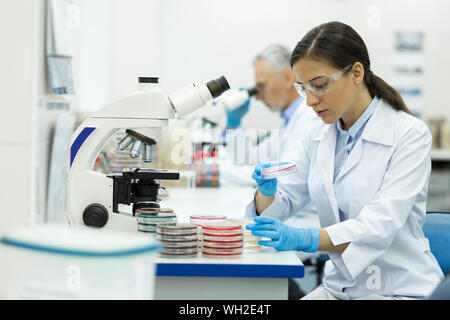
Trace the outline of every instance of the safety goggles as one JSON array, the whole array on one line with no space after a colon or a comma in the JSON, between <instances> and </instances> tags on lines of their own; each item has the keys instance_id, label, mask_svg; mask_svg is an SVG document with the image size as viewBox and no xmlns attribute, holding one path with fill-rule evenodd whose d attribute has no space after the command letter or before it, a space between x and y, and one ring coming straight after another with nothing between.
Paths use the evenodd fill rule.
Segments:
<instances>
[{"instance_id":1,"label":"safety goggles","mask_svg":"<svg viewBox=\"0 0 450 320\"><path fill-rule=\"evenodd\" d=\"M354 64L350 64L346 66L346 67L330 76L321 76L303 84L302 83L294 82L294 86L296 90L301 96L306 98L306 91L308 91L312 94L317 97L322 95L329 91L334 85L339 78L341 76L351 68Z\"/></svg>"}]
</instances>

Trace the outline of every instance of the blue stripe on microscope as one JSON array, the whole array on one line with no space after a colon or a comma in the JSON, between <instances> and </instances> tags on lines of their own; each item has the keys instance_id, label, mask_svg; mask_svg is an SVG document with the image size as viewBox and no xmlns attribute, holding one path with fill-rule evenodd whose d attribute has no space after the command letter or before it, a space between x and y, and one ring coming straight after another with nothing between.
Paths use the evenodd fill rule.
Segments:
<instances>
[{"instance_id":1,"label":"blue stripe on microscope","mask_svg":"<svg viewBox=\"0 0 450 320\"><path fill-rule=\"evenodd\" d=\"M76 155L81 147L85 141L89 136L96 128L94 127L85 127L80 133L75 140L71 146L70 153L71 151L70 160L70 167L71 167Z\"/></svg>"}]
</instances>

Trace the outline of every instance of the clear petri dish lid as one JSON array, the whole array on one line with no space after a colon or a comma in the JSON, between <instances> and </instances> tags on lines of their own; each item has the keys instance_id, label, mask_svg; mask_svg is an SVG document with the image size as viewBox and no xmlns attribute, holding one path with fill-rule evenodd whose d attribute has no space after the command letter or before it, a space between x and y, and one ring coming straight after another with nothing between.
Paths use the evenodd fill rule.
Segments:
<instances>
[{"instance_id":1,"label":"clear petri dish lid","mask_svg":"<svg viewBox=\"0 0 450 320\"><path fill-rule=\"evenodd\" d=\"M224 223L220 223L206 224L202 225L202 230L207 233L214 233L212 234L221 233L228 233L232 232L237 233L242 233L242 226L239 224L232 223L226 222L222 222Z\"/></svg>"},{"instance_id":2,"label":"clear petri dish lid","mask_svg":"<svg viewBox=\"0 0 450 320\"><path fill-rule=\"evenodd\" d=\"M136 212L137 219L138 218L142 217L149 218L158 218L162 219L167 218L172 218L176 217L176 215L175 213L163 212L139 212L137 211L141 209L137 209Z\"/></svg>"},{"instance_id":3,"label":"clear petri dish lid","mask_svg":"<svg viewBox=\"0 0 450 320\"><path fill-rule=\"evenodd\" d=\"M156 238L162 241L198 241L198 235L197 233L193 234L189 234L177 235L168 234L160 233L156 230Z\"/></svg>"},{"instance_id":4,"label":"clear petri dish lid","mask_svg":"<svg viewBox=\"0 0 450 320\"><path fill-rule=\"evenodd\" d=\"M203 248L207 248L212 249L212 248L221 249L231 249L242 248L244 245L245 244L241 241L222 241L218 242L212 241L203 241Z\"/></svg>"},{"instance_id":5,"label":"clear petri dish lid","mask_svg":"<svg viewBox=\"0 0 450 320\"><path fill-rule=\"evenodd\" d=\"M237 253L242 252L243 248L243 245L242 245L235 247L230 247L226 248L220 247L209 247L204 245L202 246L202 250L203 252L216 253Z\"/></svg>"},{"instance_id":6,"label":"clear petri dish lid","mask_svg":"<svg viewBox=\"0 0 450 320\"><path fill-rule=\"evenodd\" d=\"M192 253L170 253L160 252L160 257L164 258L175 259L196 258L198 256L198 252Z\"/></svg>"},{"instance_id":7,"label":"clear petri dish lid","mask_svg":"<svg viewBox=\"0 0 450 320\"><path fill-rule=\"evenodd\" d=\"M202 238L204 242L205 241L243 241L243 237L242 234L238 234L222 235L217 235L203 234Z\"/></svg>"},{"instance_id":8,"label":"clear petri dish lid","mask_svg":"<svg viewBox=\"0 0 450 320\"><path fill-rule=\"evenodd\" d=\"M162 250L163 253L172 253L189 254L193 254L198 252L198 246L194 246L192 247L184 247L180 248L164 247Z\"/></svg>"},{"instance_id":9,"label":"clear petri dish lid","mask_svg":"<svg viewBox=\"0 0 450 320\"><path fill-rule=\"evenodd\" d=\"M165 247L170 248L182 248L198 246L198 241L196 240L167 240L163 239L165 240L160 240L161 244Z\"/></svg>"},{"instance_id":10,"label":"clear petri dish lid","mask_svg":"<svg viewBox=\"0 0 450 320\"><path fill-rule=\"evenodd\" d=\"M177 219L175 218L171 219L164 219L159 220L155 219L151 220L143 219L138 221L138 225L151 225L156 227L157 225L162 224L171 224L175 225L177 223Z\"/></svg>"},{"instance_id":11,"label":"clear petri dish lid","mask_svg":"<svg viewBox=\"0 0 450 320\"><path fill-rule=\"evenodd\" d=\"M231 219L227 219L227 222L239 224L243 225L252 224L254 223L254 220L251 218L229 218Z\"/></svg>"},{"instance_id":12,"label":"clear petri dish lid","mask_svg":"<svg viewBox=\"0 0 450 320\"><path fill-rule=\"evenodd\" d=\"M280 176L291 174L296 172L297 168L295 163L287 162L280 162L268 168L263 169L261 172L261 177L264 179L268 179Z\"/></svg>"},{"instance_id":13,"label":"clear petri dish lid","mask_svg":"<svg viewBox=\"0 0 450 320\"><path fill-rule=\"evenodd\" d=\"M206 252L202 251L202 256L208 258L237 258L242 256L242 252L234 253L214 253Z\"/></svg>"},{"instance_id":14,"label":"clear petri dish lid","mask_svg":"<svg viewBox=\"0 0 450 320\"><path fill-rule=\"evenodd\" d=\"M191 215L190 218L190 222L197 225L207 223L214 223L224 221L226 220L226 216L220 215Z\"/></svg>"},{"instance_id":15,"label":"clear petri dish lid","mask_svg":"<svg viewBox=\"0 0 450 320\"><path fill-rule=\"evenodd\" d=\"M157 214L159 212L159 208L151 208L143 207L145 208L140 208L136 209L136 214L143 213L150 213L150 214L152 213Z\"/></svg>"},{"instance_id":16,"label":"clear petri dish lid","mask_svg":"<svg viewBox=\"0 0 450 320\"><path fill-rule=\"evenodd\" d=\"M167 234L186 234L196 233L197 231L197 226L192 224L184 223L178 223L174 225L170 224L159 224L158 226L159 232Z\"/></svg>"}]
</instances>

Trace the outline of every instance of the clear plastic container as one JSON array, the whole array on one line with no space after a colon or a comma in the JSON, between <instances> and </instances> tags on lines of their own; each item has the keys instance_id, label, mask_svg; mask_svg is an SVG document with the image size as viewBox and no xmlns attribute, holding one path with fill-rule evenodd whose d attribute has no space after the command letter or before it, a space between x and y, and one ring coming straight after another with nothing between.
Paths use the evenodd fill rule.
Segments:
<instances>
[{"instance_id":1,"label":"clear plastic container","mask_svg":"<svg viewBox=\"0 0 450 320\"><path fill-rule=\"evenodd\" d=\"M264 179L269 179L274 178L280 176L288 175L296 172L297 168L295 163L291 163L283 162L272 166L268 168L263 169L261 172L261 177Z\"/></svg>"},{"instance_id":2,"label":"clear plastic container","mask_svg":"<svg viewBox=\"0 0 450 320\"><path fill-rule=\"evenodd\" d=\"M144 237L136 233L111 230L105 232L83 227L52 224L48 223L21 229L11 230L3 234L0 243L2 270L0 274L0 296L5 299L50 300L61 300L88 299L99 300L110 299L114 300L131 299L153 299L156 270L156 259L161 246L153 237Z\"/></svg>"}]
</instances>

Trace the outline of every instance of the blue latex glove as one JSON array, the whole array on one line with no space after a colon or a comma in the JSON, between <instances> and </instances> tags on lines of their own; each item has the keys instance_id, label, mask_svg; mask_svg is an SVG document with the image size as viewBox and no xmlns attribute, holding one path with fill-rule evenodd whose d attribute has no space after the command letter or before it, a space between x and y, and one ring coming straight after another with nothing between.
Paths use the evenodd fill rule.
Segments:
<instances>
[{"instance_id":1,"label":"blue latex glove","mask_svg":"<svg viewBox=\"0 0 450 320\"><path fill-rule=\"evenodd\" d=\"M279 220L266 216L259 216L254 218L255 224L250 224L246 226L246 229L251 230L254 236L270 238L270 241L259 241L259 244L266 246L272 247L280 251L295 250L308 252L312 253L317 251L319 246L319 240L320 228L302 228L298 229L287 225Z\"/></svg>"},{"instance_id":2,"label":"blue latex glove","mask_svg":"<svg viewBox=\"0 0 450 320\"><path fill-rule=\"evenodd\" d=\"M228 109L229 108L226 109L227 121L227 128L236 128L240 126L242 117L248 112L250 103L250 97L246 102L236 108L232 110ZM240 88L239 90L244 90L244 88Z\"/></svg>"},{"instance_id":3,"label":"blue latex glove","mask_svg":"<svg viewBox=\"0 0 450 320\"><path fill-rule=\"evenodd\" d=\"M267 179L263 179L261 175L262 168L263 169L272 166L272 163L260 163L256 165L254 170L252 174L252 178L256 181L259 192L264 196L269 197L274 196L277 190L277 179L275 178Z\"/></svg>"}]
</instances>

